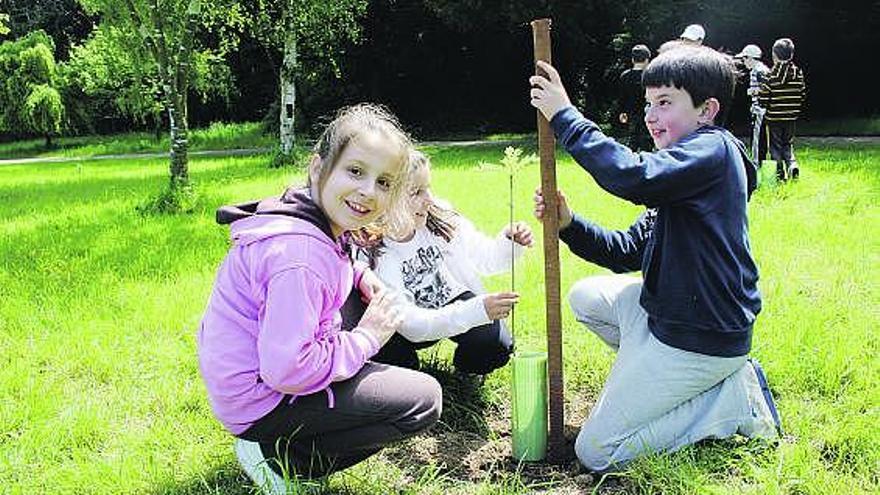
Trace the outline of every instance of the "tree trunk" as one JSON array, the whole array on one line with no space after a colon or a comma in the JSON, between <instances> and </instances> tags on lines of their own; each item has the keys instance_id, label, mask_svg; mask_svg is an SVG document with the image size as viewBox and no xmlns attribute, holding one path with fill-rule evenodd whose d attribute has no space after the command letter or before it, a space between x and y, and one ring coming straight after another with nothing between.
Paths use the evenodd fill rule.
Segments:
<instances>
[{"instance_id":1,"label":"tree trunk","mask_svg":"<svg viewBox=\"0 0 880 495\"><path fill-rule=\"evenodd\" d=\"M297 49L295 35L291 33L287 37L285 41L284 57L280 73L280 90L281 94L280 117L280 152L284 155L290 155L293 149L294 143L294 121L295 99L295 83L294 79L296 64Z\"/></svg>"},{"instance_id":2,"label":"tree trunk","mask_svg":"<svg viewBox=\"0 0 880 495\"><path fill-rule=\"evenodd\" d=\"M154 135L156 141L158 142L161 140L163 132L162 119L162 115L161 110L153 113Z\"/></svg>"},{"instance_id":3,"label":"tree trunk","mask_svg":"<svg viewBox=\"0 0 880 495\"><path fill-rule=\"evenodd\" d=\"M45 136L45 148L47 149L51 149L52 145L52 138L51 134L47 133Z\"/></svg>"},{"instance_id":4,"label":"tree trunk","mask_svg":"<svg viewBox=\"0 0 880 495\"><path fill-rule=\"evenodd\" d=\"M186 107L186 95L169 94L168 114L170 125L170 137L171 141L170 160L171 188L176 189L189 183L188 170L188 127Z\"/></svg>"}]
</instances>

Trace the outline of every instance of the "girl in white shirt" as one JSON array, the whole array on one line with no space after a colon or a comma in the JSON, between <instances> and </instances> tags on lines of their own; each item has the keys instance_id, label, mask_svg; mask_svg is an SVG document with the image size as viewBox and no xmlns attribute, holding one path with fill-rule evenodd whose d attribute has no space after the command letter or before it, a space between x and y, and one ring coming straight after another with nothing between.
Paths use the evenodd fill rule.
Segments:
<instances>
[{"instance_id":1,"label":"girl in white shirt","mask_svg":"<svg viewBox=\"0 0 880 495\"><path fill-rule=\"evenodd\" d=\"M518 298L518 294L511 292L486 293L479 276L501 273L510 269L513 257L518 258L533 242L531 229L524 222L516 222L504 229L493 239L476 230L471 222L431 195L430 188L431 175L429 158L416 150L411 156L410 177L408 181L409 207L412 214L413 224L397 235L373 239L354 254L357 259L367 262L381 281L389 288L400 293L410 304L404 311L404 323L372 360L417 369L419 362L416 350L430 346L446 337L457 344L453 362L457 370L468 373L486 374L505 365L513 350L513 338L501 320L507 317ZM352 297L347 304L346 320L356 320L360 301Z\"/></svg>"}]
</instances>

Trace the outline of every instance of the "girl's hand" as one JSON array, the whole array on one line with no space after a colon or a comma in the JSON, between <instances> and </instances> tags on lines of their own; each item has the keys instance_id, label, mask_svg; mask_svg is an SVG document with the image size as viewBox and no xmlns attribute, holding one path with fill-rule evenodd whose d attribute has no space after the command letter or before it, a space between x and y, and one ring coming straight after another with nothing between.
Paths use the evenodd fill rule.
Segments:
<instances>
[{"instance_id":1,"label":"girl's hand","mask_svg":"<svg viewBox=\"0 0 880 495\"><path fill-rule=\"evenodd\" d=\"M529 78L531 105L538 109L544 116L549 121L561 110L571 105L570 100L563 85L559 74L553 66L543 61L538 61L537 66L545 72L547 76L534 75Z\"/></svg>"},{"instance_id":2,"label":"girl's hand","mask_svg":"<svg viewBox=\"0 0 880 495\"><path fill-rule=\"evenodd\" d=\"M560 190L557 191L557 206L559 222L559 231L567 227L571 224L573 215L571 210L568 206L564 193ZM543 219L545 204L541 189L539 186L535 192L534 201L535 205L534 210L534 214L537 219L543 221Z\"/></svg>"},{"instance_id":3,"label":"girl's hand","mask_svg":"<svg viewBox=\"0 0 880 495\"><path fill-rule=\"evenodd\" d=\"M379 343L381 347L398 331L403 322L403 316L399 306L403 303L395 292L383 289L373 294L372 298L358 325L358 327L374 336Z\"/></svg>"},{"instance_id":4,"label":"girl's hand","mask_svg":"<svg viewBox=\"0 0 880 495\"><path fill-rule=\"evenodd\" d=\"M504 235L509 239L522 246L529 247L533 246L533 236L530 228L525 222L516 222L505 229Z\"/></svg>"},{"instance_id":5,"label":"girl's hand","mask_svg":"<svg viewBox=\"0 0 880 495\"><path fill-rule=\"evenodd\" d=\"M381 281L372 269L366 268L359 283L358 288L364 302L369 303L376 294L386 288L385 284Z\"/></svg>"},{"instance_id":6,"label":"girl's hand","mask_svg":"<svg viewBox=\"0 0 880 495\"><path fill-rule=\"evenodd\" d=\"M487 294L484 298L484 306L488 317L492 320L497 320L505 318L509 315L513 307L518 300L519 296L518 293L506 292Z\"/></svg>"}]
</instances>

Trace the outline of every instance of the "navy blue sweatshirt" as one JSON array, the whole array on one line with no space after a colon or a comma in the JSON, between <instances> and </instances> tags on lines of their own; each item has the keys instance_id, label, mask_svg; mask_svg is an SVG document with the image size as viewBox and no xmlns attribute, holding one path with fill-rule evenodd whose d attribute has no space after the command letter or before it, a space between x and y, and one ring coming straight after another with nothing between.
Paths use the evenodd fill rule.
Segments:
<instances>
[{"instance_id":1,"label":"navy blue sweatshirt","mask_svg":"<svg viewBox=\"0 0 880 495\"><path fill-rule=\"evenodd\" d=\"M750 252L746 204L756 184L756 170L741 142L720 127L705 126L684 137L668 148L651 153L635 153L602 133L596 124L586 119L572 106L555 114L551 122L558 139L581 166L590 173L601 187L614 195L650 208L626 231L607 230L576 215L568 227L560 231L560 237L578 257L620 273L641 269L644 280L640 302L647 313L649 329L656 338L670 346L707 355L730 357L747 354L751 346L752 325L761 308L760 294L757 289L758 271Z\"/></svg>"}]
</instances>

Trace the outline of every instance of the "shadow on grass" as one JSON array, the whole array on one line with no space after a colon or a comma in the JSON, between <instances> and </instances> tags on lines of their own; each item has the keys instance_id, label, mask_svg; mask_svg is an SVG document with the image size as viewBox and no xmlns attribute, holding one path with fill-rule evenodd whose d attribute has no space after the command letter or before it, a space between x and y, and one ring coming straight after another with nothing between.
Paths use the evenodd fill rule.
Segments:
<instances>
[{"instance_id":1,"label":"shadow on grass","mask_svg":"<svg viewBox=\"0 0 880 495\"><path fill-rule=\"evenodd\" d=\"M155 495L252 495L256 493L249 481L236 463L230 462L212 470L197 478L183 481L167 482L156 487L150 492Z\"/></svg>"},{"instance_id":2,"label":"shadow on grass","mask_svg":"<svg viewBox=\"0 0 880 495\"><path fill-rule=\"evenodd\" d=\"M39 225L4 235L0 242L11 290L20 285L19 293L33 302L53 306L69 298L75 299L115 290L125 282L165 281L201 272L216 264L226 250L226 231L207 221L181 215L145 220L132 211L125 214L110 206L102 209L73 217L48 218Z\"/></svg>"},{"instance_id":3,"label":"shadow on grass","mask_svg":"<svg viewBox=\"0 0 880 495\"><path fill-rule=\"evenodd\" d=\"M149 164L140 168L149 168L149 175L138 177L121 177L110 174L96 176L87 172L78 176L71 170L36 170L32 180L11 181L8 185L0 186L0 196L6 215L34 211L35 207L42 209L62 208L117 199L140 201L157 192L166 186L168 179L165 165ZM198 189L204 192L210 192L211 188L235 182L259 179L264 176L278 175L278 171L270 171L266 165L256 161L252 167L231 159L228 164L209 170L191 170L191 176ZM99 165L104 173L108 169L126 173L132 169L128 164ZM57 168L76 169L76 165L43 165ZM69 177L61 178L53 177L57 173L68 173ZM39 178L44 175L50 179L44 181Z\"/></svg>"}]
</instances>

